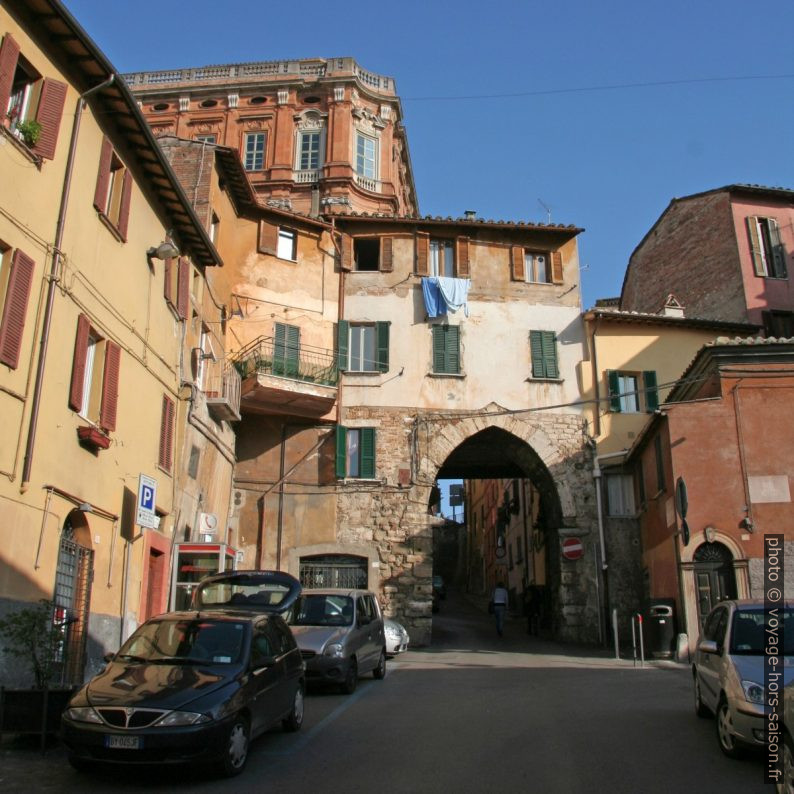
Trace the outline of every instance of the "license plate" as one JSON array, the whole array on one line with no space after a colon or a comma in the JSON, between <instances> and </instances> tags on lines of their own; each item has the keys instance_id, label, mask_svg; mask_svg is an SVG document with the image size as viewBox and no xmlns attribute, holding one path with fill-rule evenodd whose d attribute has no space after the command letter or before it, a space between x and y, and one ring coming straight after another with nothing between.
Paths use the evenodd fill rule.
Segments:
<instances>
[{"instance_id":1,"label":"license plate","mask_svg":"<svg viewBox=\"0 0 794 794\"><path fill-rule=\"evenodd\" d=\"M137 750L142 748L142 737L137 736L115 735L105 735L105 747L115 749L124 749Z\"/></svg>"}]
</instances>

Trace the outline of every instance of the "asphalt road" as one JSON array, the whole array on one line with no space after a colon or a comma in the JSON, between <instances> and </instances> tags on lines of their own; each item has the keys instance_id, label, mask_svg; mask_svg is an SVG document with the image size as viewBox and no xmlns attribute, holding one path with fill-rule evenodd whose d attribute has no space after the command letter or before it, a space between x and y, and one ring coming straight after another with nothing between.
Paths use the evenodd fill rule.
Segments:
<instances>
[{"instance_id":1,"label":"asphalt road","mask_svg":"<svg viewBox=\"0 0 794 794\"><path fill-rule=\"evenodd\" d=\"M284 734L277 728L254 742L245 772L233 781L214 778L202 769L127 769L80 775L68 766L62 748L54 746L43 757L34 750L4 741L0 758L0 790L4 792L61 791L236 792L444 792L641 793L681 791L734 794L772 791L763 782L763 759L759 754L736 762L724 757L718 749L712 720L696 719L692 706L690 676L685 668L667 662L635 669L630 661L618 661L588 649L569 648L528 636L521 621L508 621L504 637L498 638L488 616L452 592L435 620L432 647L413 650L390 663L386 680L362 679L352 697L317 691L307 697L305 722L300 734Z\"/></svg>"}]
</instances>

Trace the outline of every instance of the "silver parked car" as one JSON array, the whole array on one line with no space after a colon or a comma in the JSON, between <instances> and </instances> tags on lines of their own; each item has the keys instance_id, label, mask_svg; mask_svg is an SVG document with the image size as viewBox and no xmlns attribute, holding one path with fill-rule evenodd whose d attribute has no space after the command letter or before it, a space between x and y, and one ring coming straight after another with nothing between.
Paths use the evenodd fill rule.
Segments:
<instances>
[{"instance_id":1,"label":"silver parked car","mask_svg":"<svg viewBox=\"0 0 794 794\"><path fill-rule=\"evenodd\" d=\"M738 757L745 746L765 747L765 715L767 711L764 678L764 661L766 644L764 602L760 600L731 600L721 602L707 615L696 649L693 666L695 711L700 716L716 715L717 738L721 750L730 757ZM794 681L794 608L787 604L783 610L784 668L784 686Z\"/></svg>"},{"instance_id":2,"label":"silver parked car","mask_svg":"<svg viewBox=\"0 0 794 794\"><path fill-rule=\"evenodd\" d=\"M397 621L390 619L385 619L384 623L384 627L386 643L386 651L387 657L392 657L407 650L409 643L409 635L405 628Z\"/></svg>"},{"instance_id":3,"label":"silver parked car","mask_svg":"<svg viewBox=\"0 0 794 794\"><path fill-rule=\"evenodd\" d=\"M372 592L354 589L305 590L290 611L288 621L303 656L308 682L337 684L344 693L351 694L355 689L360 675L371 672L376 679L384 679L386 672L386 644L383 619L377 599Z\"/></svg>"}]
</instances>

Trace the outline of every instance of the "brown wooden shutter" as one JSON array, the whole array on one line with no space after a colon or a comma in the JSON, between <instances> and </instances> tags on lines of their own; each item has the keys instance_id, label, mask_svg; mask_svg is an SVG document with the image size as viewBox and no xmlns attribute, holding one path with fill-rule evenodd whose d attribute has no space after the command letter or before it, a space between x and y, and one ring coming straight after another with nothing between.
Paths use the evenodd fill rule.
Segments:
<instances>
[{"instance_id":1,"label":"brown wooden shutter","mask_svg":"<svg viewBox=\"0 0 794 794\"><path fill-rule=\"evenodd\" d=\"M511 246L511 276L514 281L525 281L525 255L524 248L520 246Z\"/></svg>"},{"instance_id":2,"label":"brown wooden shutter","mask_svg":"<svg viewBox=\"0 0 794 794\"><path fill-rule=\"evenodd\" d=\"M130 171L125 168L123 179L122 191L119 209L119 214L117 228L123 241L127 241L127 236L131 199L131 193L133 181Z\"/></svg>"},{"instance_id":3,"label":"brown wooden shutter","mask_svg":"<svg viewBox=\"0 0 794 794\"><path fill-rule=\"evenodd\" d=\"M164 261L164 298L169 304L174 305L174 297L172 294L173 272L174 263L172 258L166 258Z\"/></svg>"},{"instance_id":4,"label":"brown wooden shutter","mask_svg":"<svg viewBox=\"0 0 794 794\"><path fill-rule=\"evenodd\" d=\"M104 214L107 210L108 194L112 156L113 152L112 145L109 139L106 136L103 140L100 156L99 169L94 199L94 207L100 212Z\"/></svg>"},{"instance_id":5,"label":"brown wooden shutter","mask_svg":"<svg viewBox=\"0 0 794 794\"><path fill-rule=\"evenodd\" d=\"M380 238L380 251L379 268L381 272L393 272L393 238L391 237L385 236Z\"/></svg>"},{"instance_id":6,"label":"brown wooden shutter","mask_svg":"<svg viewBox=\"0 0 794 794\"><path fill-rule=\"evenodd\" d=\"M105 351L105 358L103 375L102 394L99 422L101 428L106 431L112 431L116 429L120 362L120 349L116 344L107 341Z\"/></svg>"},{"instance_id":7,"label":"brown wooden shutter","mask_svg":"<svg viewBox=\"0 0 794 794\"><path fill-rule=\"evenodd\" d=\"M6 298L0 325L0 361L13 369L18 366L22 337L24 329L28 302L32 283L35 265L34 260L20 250L16 250L12 258L7 288Z\"/></svg>"},{"instance_id":8,"label":"brown wooden shutter","mask_svg":"<svg viewBox=\"0 0 794 794\"><path fill-rule=\"evenodd\" d=\"M762 250L762 245L758 231L758 218L754 216L747 216L747 223L751 252L755 275L764 277L767 273Z\"/></svg>"},{"instance_id":9,"label":"brown wooden shutter","mask_svg":"<svg viewBox=\"0 0 794 794\"><path fill-rule=\"evenodd\" d=\"M46 159L54 159L55 153L67 90L66 84L59 81L47 78L43 82L41 96L37 112L36 119L41 125L41 131L39 139L34 147L34 152Z\"/></svg>"},{"instance_id":10,"label":"brown wooden shutter","mask_svg":"<svg viewBox=\"0 0 794 794\"><path fill-rule=\"evenodd\" d=\"M13 80L20 51L20 47L10 34L6 33L0 47L0 107L4 118L10 98Z\"/></svg>"},{"instance_id":11,"label":"brown wooden shutter","mask_svg":"<svg viewBox=\"0 0 794 794\"><path fill-rule=\"evenodd\" d=\"M352 270L353 264L353 244L351 235L342 233L341 238L340 269L347 271Z\"/></svg>"},{"instance_id":12,"label":"brown wooden shutter","mask_svg":"<svg viewBox=\"0 0 794 794\"><path fill-rule=\"evenodd\" d=\"M550 253L551 265L551 279L553 283L560 284L564 282L562 259L562 255L558 250Z\"/></svg>"},{"instance_id":13,"label":"brown wooden shutter","mask_svg":"<svg viewBox=\"0 0 794 794\"><path fill-rule=\"evenodd\" d=\"M73 410L78 412L82 409L85 372L87 351L90 328L90 321L86 315L80 314L78 319L73 361L73 367L69 399L69 407Z\"/></svg>"},{"instance_id":14,"label":"brown wooden shutter","mask_svg":"<svg viewBox=\"0 0 794 794\"><path fill-rule=\"evenodd\" d=\"M469 260L469 238L462 236L456 238L455 270L457 278L469 278L470 273Z\"/></svg>"},{"instance_id":15,"label":"brown wooden shutter","mask_svg":"<svg viewBox=\"0 0 794 794\"><path fill-rule=\"evenodd\" d=\"M171 472L172 462L172 453L174 422L174 402L165 395L163 399L160 434L158 462L160 467L167 471Z\"/></svg>"},{"instance_id":16,"label":"brown wooden shutter","mask_svg":"<svg viewBox=\"0 0 794 794\"><path fill-rule=\"evenodd\" d=\"M262 220L259 225L258 245L257 248L258 252L275 256L277 252L278 236L278 226Z\"/></svg>"},{"instance_id":17,"label":"brown wooden shutter","mask_svg":"<svg viewBox=\"0 0 794 794\"><path fill-rule=\"evenodd\" d=\"M430 245L429 238L429 234L424 232L416 232L416 239L415 244L416 252L416 274L422 276L427 276L429 273L429 251Z\"/></svg>"},{"instance_id":18,"label":"brown wooden shutter","mask_svg":"<svg viewBox=\"0 0 794 794\"><path fill-rule=\"evenodd\" d=\"M189 312L190 280L191 268L188 259L180 256L178 266L178 272L177 276L178 280L177 291L177 312L182 319L187 319Z\"/></svg>"}]
</instances>

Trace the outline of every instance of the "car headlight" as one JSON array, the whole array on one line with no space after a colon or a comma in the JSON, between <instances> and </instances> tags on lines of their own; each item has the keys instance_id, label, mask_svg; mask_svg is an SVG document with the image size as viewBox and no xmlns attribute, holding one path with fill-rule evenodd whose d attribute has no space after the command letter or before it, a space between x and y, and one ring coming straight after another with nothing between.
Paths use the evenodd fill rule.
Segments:
<instances>
[{"instance_id":1,"label":"car headlight","mask_svg":"<svg viewBox=\"0 0 794 794\"><path fill-rule=\"evenodd\" d=\"M327 645L324 651L324 656L330 656L340 658L343 656L343 647L341 643L332 643Z\"/></svg>"},{"instance_id":2,"label":"car headlight","mask_svg":"<svg viewBox=\"0 0 794 794\"><path fill-rule=\"evenodd\" d=\"M178 711L172 711L156 723L155 727L171 727L191 725L205 723L210 721L210 717L201 713Z\"/></svg>"},{"instance_id":3,"label":"car headlight","mask_svg":"<svg viewBox=\"0 0 794 794\"><path fill-rule=\"evenodd\" d=\"M746 700L749 702L763 705L765 702L765 693L764 686L755 682L748 680L742 680L741 684L743 688Z\"/></svg>"},{"instance_id":4,"label":"car headlight","mask_svg":"<svg viewBox=\"0 0 794 794\"><path fill-rule=\"evenodd\" d=\"M73 707L66 710L65 715L67 718L76 722L81 722L102 724L103 722L97 712L91 707Z\"/></svg>"}]
</instances>

